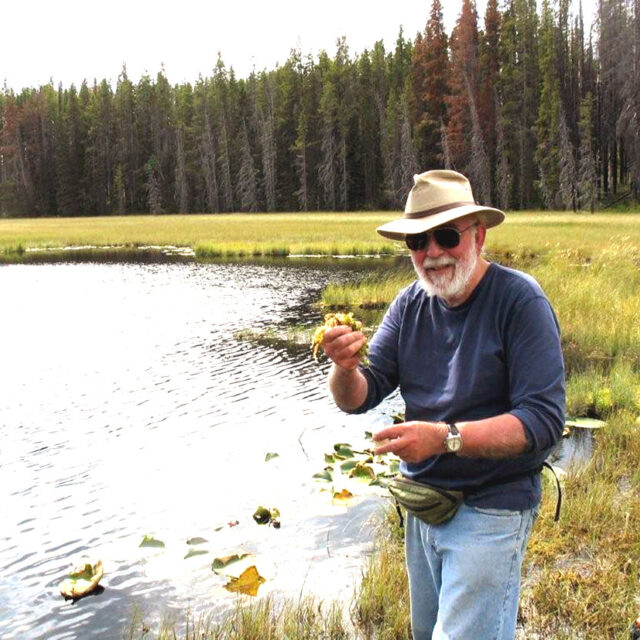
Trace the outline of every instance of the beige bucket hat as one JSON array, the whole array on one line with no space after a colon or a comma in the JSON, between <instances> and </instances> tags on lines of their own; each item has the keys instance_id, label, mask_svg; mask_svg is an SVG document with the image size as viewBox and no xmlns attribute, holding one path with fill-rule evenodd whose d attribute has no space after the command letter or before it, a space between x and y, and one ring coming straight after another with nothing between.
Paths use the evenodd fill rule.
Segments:
<instances>
[{"instance_id":1,"label":"beige bucket hat","mask_svg":"<svg viewBox=\"0 0 640 640\"><path fill-rule=\"evenodd\" d=\"M414 184L408 196L403 217L384 224L377 228L377 232L385 237L396 240L404 240L406 235L425 232L456 219L475 213L487 228L496 226L504 220L505 214L497 209L480 205L475 202L470 184L467 178L458 172L447 170L431 170L414 176Z\"/></svg>"}]
</instances>

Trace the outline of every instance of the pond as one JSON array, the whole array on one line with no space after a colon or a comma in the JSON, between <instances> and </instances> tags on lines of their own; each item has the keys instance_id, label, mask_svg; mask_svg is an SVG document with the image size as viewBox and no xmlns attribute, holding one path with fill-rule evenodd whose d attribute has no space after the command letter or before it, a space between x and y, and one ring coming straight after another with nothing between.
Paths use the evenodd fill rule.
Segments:
<instances>
[{"instance_id":1,"label":"pond","mask_svg":"<svg viewBox=\"0 0 640 640\"><path fill-rule=\"evenodd\" d=\"M224 580L210 570L213 558L239 550L252 553L259 571L267 579L258 596L313 594L324 600L351 598L360 578L363 557L368 553L381 500L367 495L349 508L335 506L312 475L324 467L324 454L337 442L364 443L364 433L388 423L396 398L366 416L346 416L333 405L326 389L327 364L315 364L307 347L297 352L238 340L238 331L299 323L318 324L320 313L309 305L329 280L354 277L353 265L288 267L277 262L260 264L59 264L0 266L0 287L4 302L1 320L0 484L3 494L0 533L0 637L5 638L118 638L137 613L152 627L162 619L182 619L183 613L224 612L240 598L222 589ZM101 594L72 603L59 596L58 585L74 563L84 558L103 561L105 572ZM281 529L256 525L251 516L259 505L281 510ZM206 538L197 548L208 553L187 558L188 538ZM145 534L165 542L164 548L139 547ZM266 462L267 453L279 454Z\"/></svg>"}]
</instances>

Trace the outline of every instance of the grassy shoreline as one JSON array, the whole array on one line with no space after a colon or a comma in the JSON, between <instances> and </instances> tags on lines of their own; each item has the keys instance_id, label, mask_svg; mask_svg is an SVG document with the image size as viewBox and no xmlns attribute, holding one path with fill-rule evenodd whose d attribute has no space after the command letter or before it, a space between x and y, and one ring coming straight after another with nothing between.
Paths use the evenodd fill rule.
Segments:
<instances>
[{"instance_id":1,"label":"grassy shoreline","mask_svg":"<svg viewBox=\"0 0 640 640\"><path fill-rule=\"evenodd\" d=\"M80 252L84 249L87 259L100 259L101 254L138 254L155 247L159 252L164 247L190 249L196 258L307 255L386 255L405 251L402 244L385 239L375 233L376 227L398 216L398 212L318 213L152 215L70 218L34 218L0 219L0 262L17 262L34 260L36 251L40 260L51 257L71 256L71 247ZM639 215L627 213L580 214L561 212L517 212L508 214L506 223L489 233L489 248L515 261L538 256L575 250L577 259L601 246L604 236L619 244L640 242Z\"/></svg>"}]
</instances>

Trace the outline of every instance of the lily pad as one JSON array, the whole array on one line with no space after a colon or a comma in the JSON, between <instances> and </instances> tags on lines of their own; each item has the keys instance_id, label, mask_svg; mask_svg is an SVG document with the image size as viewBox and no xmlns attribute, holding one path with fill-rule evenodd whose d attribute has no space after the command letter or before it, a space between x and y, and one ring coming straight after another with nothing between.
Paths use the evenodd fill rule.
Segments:
<instances>
[{"instance_id":1,"label":"lily pad","mask_svg":"<svg viewBox=\"0 0 640 640\"><path fill-rule=\"evenodd\" d=\"M344 462L340 465L340 468L343 473L345 473L349 472L354 469L357 465L358 464L356 460L351 459Z\"/></svg>"},{"instance_id":2,"label":"lily pad","mask_svg":"<svg viewBox=\"0 0 640 640\"><path fill-rule=\"evenodd\" d=\"M349 478L353 478L370 483L377 478L373 468L363 463L357 463L354 467L349 474Z\"/></svg>"},{"instance_id":3,"label":"lily pad","mask_svg":"<svg viewBox=\"0 0 640 640\"><path fill-rule=\"evenodd\" d=\"M214 559L211 567L213 572L218 573L222 573L230 566L238 562L251 555L252 554L246 553L242 553L238 554L234 554Z\"/></svg>"},{"instance_id":4,"label":"lily pad","mask_svg":"<svg viewBox=\"0 0 640 640\"><path fill-rule=\"evenodd\" d=\"M333 476L331 468L326 468L321 472L319 472L313 475L313 478L317 480L321 480L323 481L330 482L333 480Z\"/></svg>"},{"instance_id":5,"label":"lily pad","mask_svg":"<svg viewBox=\"0 0 640 640\"><path fill-rule=\"evenodd\" d=\"M166 544L162 541L156 539L149 535L145 535L142 541L138 547L149 547L164 548Z\"/></svg>"},{"instance_id":6,"label":"lily pad","mask_svg":"<svg viewBox=\"0 0 640 640\"><path fill-rule=\"evenodd\" d=\"M352 449L350 444L346 443L337 443L333 445L336 457L342 459L354 457L354 453Z\"/></svg>"},{"instance_id":7,"label":"lily pad","mask_svg":"<svg viewBox=\"0 0 640 640\"><path fill-rule=\"evenodd\" d=\"M343 489L339 492L333 492L332 502L337 505L348 506L352 501L354 496L348 489Z\"/></svg>"},{"instance_id":8,"label":"lily pad","mask_svg":"<svg viewBox=\"0 0 640 640\"><path fill-rule=\"evenodd\" d=\"M190 549L186 555L185 554L184 559L187 559L191 557L208 554L209 552L208 550L200 549Z\"/></svg>"},{"instance_id":9,"label":"lily pad","mask_svg":"<svg viewBox=\"0 0 640 640\"><path fill-rule=\"evenodd\" d=\"M268 452L265 456L265 462L267 462L277 457L279 457L279 454L274 452Z\"/></svg>"},{"instance_id":10,"label":"lily pad","mask_svg":"<svg viewBox=\"0 0 640 640\"><path fill-rule=\"evenodd\" d=\"M253 514L253 518L256 523L260 525L270 524L276 528L280 528L280 511L276 508L268 509L260 505Z\"/></svg>"},{"instance_id":11,"label":"lily pad","mask_svg":"<svg viewBox=\"0 0 640 640\"><path fill-rule=\"evenodd\" d=\"M66 598L70 598L77 599L89 594L96 588L103 575L103 566L100 560L94 565L87 563L81 567L77 567L60 583L59 588L61 594Z\"/></svg>"},{"instance_id":12,"label":"lily pad","mask_svg":"<svg viewBox=\"0 0 640 640\"><path fill-rule=\"evenodd\" d=\"M225 589L231 592L243 593L244 595L257 596L259 587L267 581L259 574L254 564L246 569L238 578L231 577L228 583L224 585Z\"/></svg>"},{"instance_id":13,"label":"lily pad","mask_svg":"<svg viewBox=\"0 0 640 640\"><path fill-rule=\"evenodd\" d=\"M594 429L598 429L606 426L606 422L600 420L588 418L579 418L574 420L568 420L564 423L566 427L575 428Z\"/></svg>"}]
</instances>

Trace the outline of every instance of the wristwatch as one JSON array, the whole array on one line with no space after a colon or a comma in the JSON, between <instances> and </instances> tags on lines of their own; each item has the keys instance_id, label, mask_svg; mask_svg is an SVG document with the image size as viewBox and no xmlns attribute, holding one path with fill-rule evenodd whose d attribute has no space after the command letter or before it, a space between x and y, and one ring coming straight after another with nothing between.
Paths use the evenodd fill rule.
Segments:
<instances>
[{"instance_id":1,"label":"wristwatch","mask_svg":"<svg viewBox=\"0 0 640 640\"><path fill-rule=\"evenodd\" d=\"M459 431L454 423L446 423L449 431L444 441L445 450L449 453L455 453L459 452L462 448L463 444L461 435Z\"/></svg>"}]
</instances>

